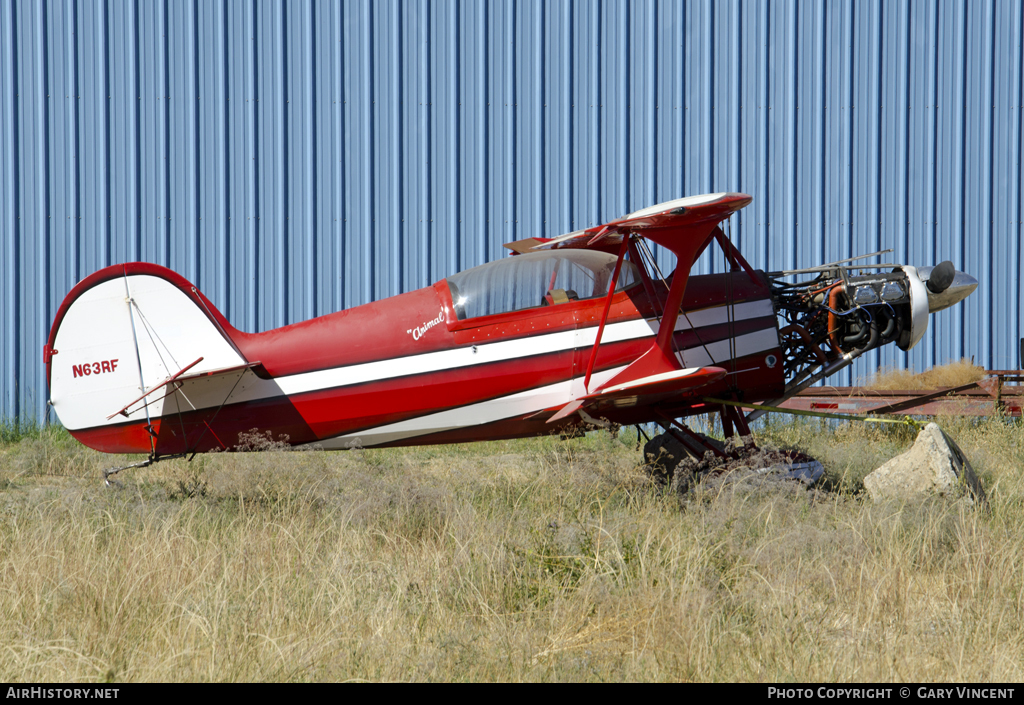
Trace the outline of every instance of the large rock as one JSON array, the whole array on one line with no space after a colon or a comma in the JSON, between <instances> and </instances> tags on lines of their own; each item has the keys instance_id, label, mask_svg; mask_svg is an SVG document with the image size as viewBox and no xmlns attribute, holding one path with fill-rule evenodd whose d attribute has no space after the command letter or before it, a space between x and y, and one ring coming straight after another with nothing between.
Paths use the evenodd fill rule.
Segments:
<instances>
[{"instance_id":1,"label":"large rock","mask_svg":"<svg viewBox=\"0 0 1024 705\"><path fill-rule=\"evenodd\" d=\"M865 477L863 483L870 497L876 502L891 499L910 499L932 495L955 497L966 495L973 501L986 504L984 490L969 463L957 445L945 436L937 424L929 423L919 434L912 448L905 453L889 461Z\"/></svg>"}]
</instances>

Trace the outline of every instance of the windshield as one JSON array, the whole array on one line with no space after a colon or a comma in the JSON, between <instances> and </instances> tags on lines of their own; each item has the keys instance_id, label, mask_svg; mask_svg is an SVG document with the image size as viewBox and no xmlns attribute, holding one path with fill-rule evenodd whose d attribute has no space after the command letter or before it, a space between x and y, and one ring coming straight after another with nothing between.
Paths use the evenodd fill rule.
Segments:
<instances>
[{"instance_id":1,"label":"windshield","mask_svg":"<svg viewBox=\"0 0 1024 705\"><path fill-rule=\"evenodd\" d=\"M553 250L514 256L476 267L447 278L457 316L459 320L597 297L606 295L617 259L614 255L592 250ZM624 261L619 276L616 290L622 290L639 280L635 266L628 261Z\"/></svg>"}]
</instances>

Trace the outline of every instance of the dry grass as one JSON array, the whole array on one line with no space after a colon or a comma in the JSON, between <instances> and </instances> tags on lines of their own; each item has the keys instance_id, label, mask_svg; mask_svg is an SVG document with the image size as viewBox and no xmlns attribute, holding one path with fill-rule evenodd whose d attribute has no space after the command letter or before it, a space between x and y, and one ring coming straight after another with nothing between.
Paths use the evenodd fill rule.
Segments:
<instances>
[{"instance_id":1,"label":"dry grass","mask_svg":"<svg viewBox=\"0 0 1024 705\"><path fill-rule=\"evenodd\" d=\"M719 496L700 491L681 511L676 497L659 493L638 470L633 449L603 433L565 442L549 439L416 449L212 455L128 472L121 490L103 488L98 471L107 458L85 451L58 430L0 447L0 681L195 680L478 680L1010 681L1024 678L1024 448L1022 427L1008 423L943 420L972 459L988 489L993 511L987 516L953 503L871 505L859 496L860 478L877 463L907 447L912 439L902 430L774 422L763 428L764 444L803 447L826 463L832 493L733 487Z\"/></svg>"},{"instance_id":2,"label":"dry grass","mask_svg":"<svg viewBox=\"0 0 1024 705\"><path fill-rule=\"evenodd\" d=\"M870 389L885 390L904 390L937 389L960 386L981 380L986 376L985 368L975 365L970 359L964 358L958 361L951 361L944 365L938 366L919 374L910 369L882 368L869 381L860 383Z\"/></svg>"}]
</instances>

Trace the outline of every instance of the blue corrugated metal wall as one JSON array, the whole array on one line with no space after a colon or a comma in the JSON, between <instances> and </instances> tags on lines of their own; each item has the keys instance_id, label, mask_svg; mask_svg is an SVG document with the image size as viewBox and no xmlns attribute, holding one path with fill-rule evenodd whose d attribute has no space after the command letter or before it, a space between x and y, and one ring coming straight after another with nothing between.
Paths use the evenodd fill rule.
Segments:
<instances>
[{"instance_id":1,"label":"blue corrugated metal wall","mask_svg":"<svg viewBox=\"0 0 1024 705\"><path fill-rule=\"evenodd\" d=\"M966 304L933 317L931 333L909 356L890 349L860 362L847 381L884 364L926 366L967 355L992 368L1015 367L1022 328L1021 289L1022 3L1008 0L925 2L868 1L436 0L313 2L298 0L0 0L0 221L4 278L0 389L4 416L43 417L46 395L41 349L60 300L79 279L108 264L139 259L169 265L200 286L239 328L263 330L429 284L458 269L503 256L502 243L532 235L554 235L682 195L728 190L751 193L755 202L733 220L733 237L756 267L803 267L891 246L897 261L927 265L948 258L982 282Z\"/></svg>"}]
</instances>

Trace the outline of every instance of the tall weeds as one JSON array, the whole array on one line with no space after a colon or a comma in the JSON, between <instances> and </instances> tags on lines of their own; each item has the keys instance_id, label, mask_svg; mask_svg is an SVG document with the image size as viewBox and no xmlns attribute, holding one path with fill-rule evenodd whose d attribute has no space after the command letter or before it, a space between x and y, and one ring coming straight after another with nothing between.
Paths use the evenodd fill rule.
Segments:
<instances>
[{"instance_id":1,"label":"tall weeds","mask_svg":"<svg viewBox=\"0 0 1024 705\"><path fill-rule=\"evenodd\" d=\"M60 432L0 447L0 681L193 680L958 680L1017 680L1024 676L1024 540L1019 529L1024 517L1024 435L1017 424L995 421L946 423L982 476L994 511L981 515L958 503L871 504L860 497L860 480L873 464L907 448L913 437L887 429L776 422L762 430L762 443L801 447L825 462L831 491L810 493L795 487L773 491L733 486L719 492L697 491L685 505L654 487L637 466L631 438L596 434L566 442L550 439L414 449L217 454L130 471L121 490L103 487L98 470L112 459L87 452Z\"/></svg>"}]
</instances>

